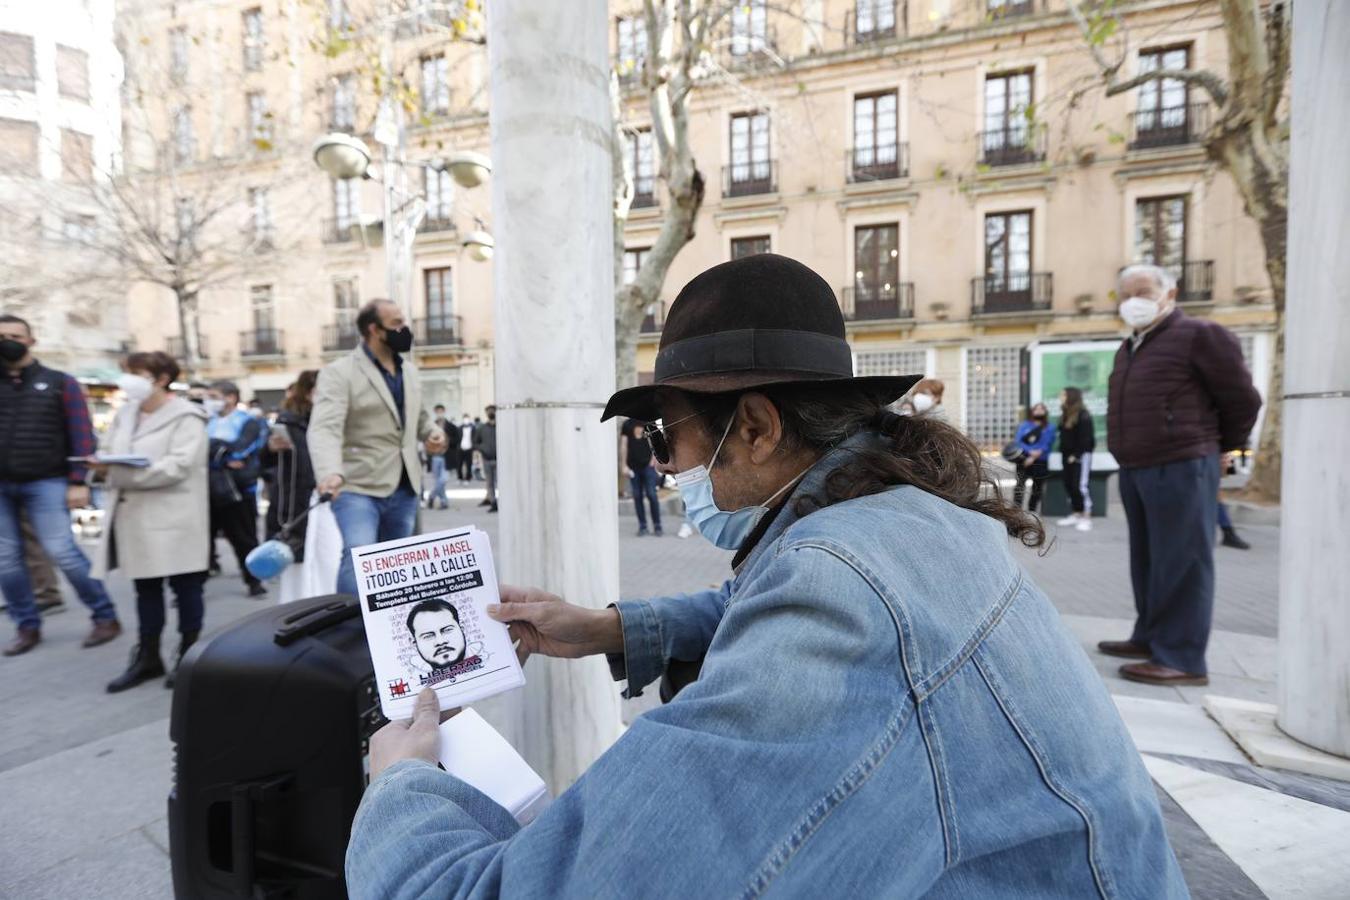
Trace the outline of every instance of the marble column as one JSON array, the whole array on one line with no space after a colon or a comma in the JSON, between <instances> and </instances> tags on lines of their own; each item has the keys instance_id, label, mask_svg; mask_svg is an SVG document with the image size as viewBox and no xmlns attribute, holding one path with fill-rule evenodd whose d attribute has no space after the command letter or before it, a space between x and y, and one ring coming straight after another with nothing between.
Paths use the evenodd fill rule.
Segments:
<instances>
[{"instance_id":1,"label":"marble column","mask_svg":"<svg viewBox=\"0 0 1350 900\"><path fill-rule=\"evenodd\" d=\"M601 408L615 386L609 77L606 0L541 3L536 0L493 0L487 19L491 99L490 122L496 347L495 364L499 430L500 539L495 554L503 583L541 587L579 604L603 607L618 597L618 521L614 479L615 425L600 422ZM527 687L482 710L557 792L566 787L618 737L620 726L618 691L602 658L560 661L536 657L526 665Z\"/></svg>"},{"instance_id":2,"label":"marble column","mask_svg":"<svg viewBox=\"0 0 1350 900\"><path fill-rule=\"evenodd\" d=\"M1344 165L1350 134L1345 92L1350 76L1350 5L1340 0L1301 0L1294 6L1291 158L1283 454L1278 725L1291 737L1331 754L1350 757L1350 466L1350 253L1345 252L1346 235L1350 233L1350 170Z\"/></svg>"}]
</instances>

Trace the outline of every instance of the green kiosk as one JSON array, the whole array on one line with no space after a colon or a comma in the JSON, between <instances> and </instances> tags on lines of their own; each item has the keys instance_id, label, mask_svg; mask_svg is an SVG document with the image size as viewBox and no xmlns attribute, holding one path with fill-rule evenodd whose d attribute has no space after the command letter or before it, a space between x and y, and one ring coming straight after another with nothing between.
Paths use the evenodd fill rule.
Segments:
<instances>
[{"instance_id":1,"label":"green kiosk","mask_svg":"<svg viewBox=\"0 0 1350 900\"><path fill-rule=\"evenodd\" d=\"M1108 503L1107 481L1119 468L1106 446L1108 384L1119 342L1115 340L1033 344L1030 349L1027 407L1041 401L1050 409L1052 420L1058 421L1060 392L1067 386L1078 387L1083 393L1085 406L1093 417L1097 448L1092 455L1089 488L1093 517L1101 517L1107 515ZM1063 485L1061 457L1056 443L1049 460L1050 474L1045 485L1041 513L1046 518L1068 515L1069 511L1068 497Z\"/></svg>"}]
</instances>

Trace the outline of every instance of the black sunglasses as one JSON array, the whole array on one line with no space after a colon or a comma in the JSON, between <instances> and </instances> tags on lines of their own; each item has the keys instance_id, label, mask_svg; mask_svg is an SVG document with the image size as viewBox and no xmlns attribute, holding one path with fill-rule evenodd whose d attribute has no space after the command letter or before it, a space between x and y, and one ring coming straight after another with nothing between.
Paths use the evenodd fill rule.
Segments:
<instances>
[{"instance_id":1,"label":"black sunglasses","mask_svg":"<svg viewBox=\"0 0 1350 900\"><path fill-rule=\"evenodd\" d=\"M656 422L644 423L644 436L656 460L662 464L669 464L671 460L671 453L668 439L665 432L676 425L697 417L702 413L694 413L667 425Z\"/></svg>"}]
</instances>

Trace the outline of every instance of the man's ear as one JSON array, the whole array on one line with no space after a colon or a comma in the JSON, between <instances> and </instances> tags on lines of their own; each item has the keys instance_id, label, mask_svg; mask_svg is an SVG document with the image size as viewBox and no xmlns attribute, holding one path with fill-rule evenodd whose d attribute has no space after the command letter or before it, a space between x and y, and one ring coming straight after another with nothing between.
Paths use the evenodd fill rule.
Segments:
<instances>
[{"instance_id":1,"label":"man's ear","mask_svg":"<svg viewBox=\"0 0 1350 900\"><path fill-rule=\"evenodd\" d=\"M782 421L778 409L765 395L755 392L743 394L738 402L736 431L748 449L751 462L761 464L767 461L778 448L781 443L783 435Z\"/></svg>"}]
</instances>

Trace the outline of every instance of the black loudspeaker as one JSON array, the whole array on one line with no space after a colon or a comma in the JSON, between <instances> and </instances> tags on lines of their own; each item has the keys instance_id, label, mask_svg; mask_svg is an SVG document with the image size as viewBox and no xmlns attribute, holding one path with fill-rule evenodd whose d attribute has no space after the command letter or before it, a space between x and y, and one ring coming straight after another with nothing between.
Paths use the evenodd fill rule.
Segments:
<instances>
[{"instance_id":1,"label":"black loudspeaker","mask_svg":"<svg viewBox=\"0 0 1350 900\"><path fill-rule=\"evenodd\" d=\"M270 607L241 620L193 647L177 672L169 733L175 745L174 786L169 798L169 833L175 894L179 898L345 898L344 859L353 818L368 780L368 743L371 734L384 724L357 599L337 594Z\"/></svg>"}]
</instances>

